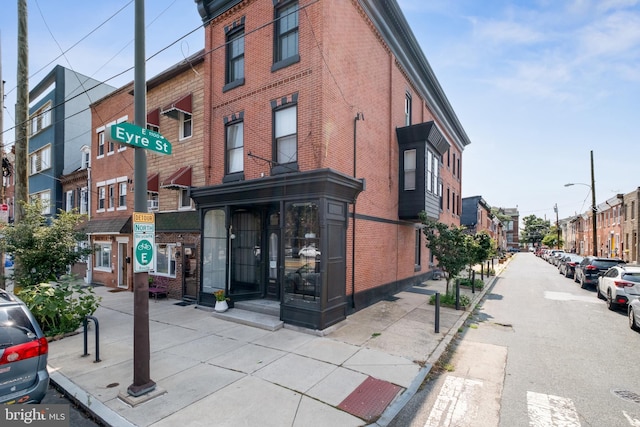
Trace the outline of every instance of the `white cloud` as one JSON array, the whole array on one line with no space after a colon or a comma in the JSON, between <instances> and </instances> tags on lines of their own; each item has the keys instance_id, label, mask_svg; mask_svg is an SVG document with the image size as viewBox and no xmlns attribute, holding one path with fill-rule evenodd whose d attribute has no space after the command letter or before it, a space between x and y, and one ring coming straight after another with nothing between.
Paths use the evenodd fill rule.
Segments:
<instances>
[{"instance_id":1,"label":"white cloud","mask_svg":"<svg viewBox=\"0 0 640 427\"><path fill-rule=\"evenodd\" d=\"M540 42L545 38L544 34L526 25L512 21L481 21L476 18L470 18L474 25L474 34L483 41L490 41L495 43L516 44L531 44Z\"/></svg>"}]
</instances>

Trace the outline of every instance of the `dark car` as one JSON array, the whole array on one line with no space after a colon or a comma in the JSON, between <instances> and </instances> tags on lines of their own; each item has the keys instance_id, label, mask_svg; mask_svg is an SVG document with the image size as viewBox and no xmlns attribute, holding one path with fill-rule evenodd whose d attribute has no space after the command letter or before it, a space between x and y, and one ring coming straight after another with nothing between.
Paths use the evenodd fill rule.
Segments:
<instances>
[{"instance_id":1,"label":"dark car","mask_svg":"<svg viewBox=\"0 0 640 427\"><path fill-rule=\"evenodd\" d=\"M559 273L563 275L568 278L573 278L575 273L575 268L583 259L583 257L573 253L564 255L560 260L558 267Z\"/></svg>"},{"instance_id":2,"label":"dark car","mask_svg":"<svg viewBox=\"0 0 640 427\"><path fill-rule=\"evenodd\" d=\"M603 273L611 267L625 263L622 259L591 256L586 256L575 268L574 281L580 284L583 289L589 286L597 286L599 275Z\"/></svg>"},{"instance_id":3,"label":"dark car","mask_svg":"<svg viewBox=\"0 0 640 427\"><path fill-rule=\"evenodd\" d=\"M49 382L49 375L47 370L48 342L36 320L27 307L21 300L4 290L0 289L0 404L25 403L40 403L47 393Z\"/></svg>"}]
</instances>

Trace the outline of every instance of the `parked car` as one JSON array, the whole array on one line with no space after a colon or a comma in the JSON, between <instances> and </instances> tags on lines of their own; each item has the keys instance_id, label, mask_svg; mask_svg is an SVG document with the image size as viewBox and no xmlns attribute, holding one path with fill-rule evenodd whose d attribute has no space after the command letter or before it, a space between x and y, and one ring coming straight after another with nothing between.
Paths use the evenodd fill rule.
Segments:
<instances>
[{"instance_id":1,"label":"parked car","mask_svg":"<svg viewBox=\"0 0 640 427\"><path fill-rule=\"evenodd\" d=\"M640 332L640 299L635 297L628 305L628 311L629 325L631 329Z\"/></svg>"},{"instance_id":2,"label":"parked car","mask_svg":"<svg viewBox=\"0 0 640 427\"><path fill-rule=\"evenodd\" d=\"M305 246L299 250L298 255L301 257L313 258L321 256L321 252L313 246Z\"/></svg>"},{"instance_id":3,"label":"parked car","mask_svg":"<svg viewBox=\"0 0 640 427\"><path fill-rule=\"evenodd\" d=\"M603 273L610 268L619 264L624 264L623 260L615 258L611 258L591 256L586 256L575 268L574 281L580 284L583 289L587 288L589 286L597 286L599 275Z\"/></svg>"},{"instance_id":4,"label":"parked car","mask_svg":"<svg viewBox=\"0 0 640 427\"><path fill-rule=\"evenodd\" d=\"M49 374L47 370L48 342L36 320L25 304L18 298L4 290L0 289L0 404L25 403L40 403L46 394L49 386Z\"/></svg>"},{"instance_id":5,"label":"parked car","mask_svg":"<svg viewBox=\"0 0 640 427\"><path fill-rule=\"evenodd\" d=\"M598 284L596 290L598 297L606 300L609 309L614 310L621 306L627 305L629 298L626 289L638 286L640 289L640 266L636 265L618 265L612 267L599 277Z\"/></svg>"},{"instance_id":6,"label":"parked car","mask_svg":"<svg viewBox=\"0 0 640 427\"><path fill-rule=\"evenodd\" d=\"M553 265L558 266L558 265L560 258L566 254L563 250L554 250L550 256L549 257L549 262Z\"/></svg>"},{"instance_id":7,"label":"parked car","mask_svg":"<svg viewBox=\"0 0 640 427\"><path fill-rule=\"evenodd\" d=\"M567 254L561 258L558 269L559 269L559 273L563 275L568 278L573 278L575 273L575 267L583 260L582 256L575 254Z\"/></svg>"}]
</instances>

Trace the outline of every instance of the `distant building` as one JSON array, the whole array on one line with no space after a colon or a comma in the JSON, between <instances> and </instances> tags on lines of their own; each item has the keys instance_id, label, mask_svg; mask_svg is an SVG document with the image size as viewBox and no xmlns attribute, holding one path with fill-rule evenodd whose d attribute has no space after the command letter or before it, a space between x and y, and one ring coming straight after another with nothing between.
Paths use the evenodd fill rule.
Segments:
<instances>
[{"instance_id":1,"label":"distant building","mask_svg":"<svg viewBox=\"0 0 640 427\"><path fill-rule=\"evenodd\" d=\"M501 208L497 208L499 213L509 216L510 220L505 224L505 228L507 243L507 250L520 250L519 235L519 213L517 208L503 208L499 207Z\"/></svg>"},{"instance_id":2,"label":"distant building","mask_svg":"<svg viewBox=\"0 0 640 427\"><path fill-rule=\"evenodd\" d=\"M640 243L638 238L638 234L640 221L640 186L633 191L623 195L623 223L622 232L623 234L622 251L625 261L635 263L640 263Z\"/></svg>"}]
</instances>

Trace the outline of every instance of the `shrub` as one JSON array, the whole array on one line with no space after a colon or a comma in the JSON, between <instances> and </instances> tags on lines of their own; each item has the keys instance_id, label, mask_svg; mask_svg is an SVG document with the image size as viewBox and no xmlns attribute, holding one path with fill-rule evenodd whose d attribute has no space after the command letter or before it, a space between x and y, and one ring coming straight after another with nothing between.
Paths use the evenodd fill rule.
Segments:
<instances>
[{"instance_id":1,"label":"shrub","mask_svg":"<svg viewBox=\"0 0 640 427\"><path fill-rule=\"evenodd\" d=\"M455 292L445 294L440 294L440 305L450 307L455 307L456 299ZM462 294L460 294L460 306L465 307L469 306L471 302L469 296ZM432 305L435 305L435 294L431 295L429 303Z\"/></svg>"},{"instance_id":2,"label":"shrub","mask_svg":"<svg viewBox=\"0 0 640 427\"><path fill-rule=\"evenodd\" d=\"M460 286L469 287L470 289L472 280L468 278L464 278L460 279ZM484 286L484 282L483 281L479 279L475 279L474 283L475 287L475 289L480 290L482 290Z\"/></svg>"},{"instance_id":3,"label":"shrub","mask_svg":"<svg viewBox=\"0 0 640 427\"><path fill-rule=\"evenodd\" d=\"M91 315L97 310L100 300L95 294L92 287L84 287L72 283L72 279L68 276L63 276L58 283L44 283L19 289L16 293L25 303L29 308L47 336L51 336L73 332L83 324L84 316Z\"/></svg>"}]
</instances>

